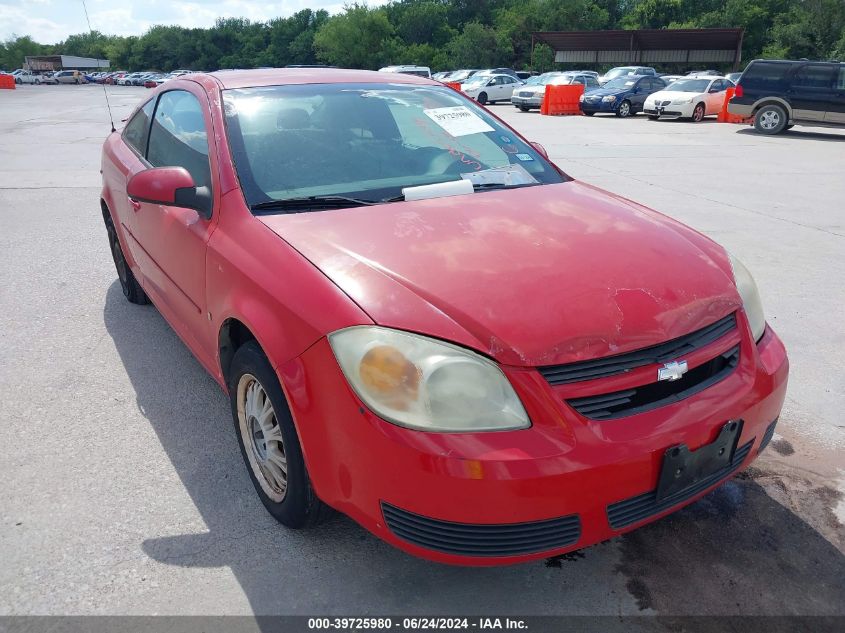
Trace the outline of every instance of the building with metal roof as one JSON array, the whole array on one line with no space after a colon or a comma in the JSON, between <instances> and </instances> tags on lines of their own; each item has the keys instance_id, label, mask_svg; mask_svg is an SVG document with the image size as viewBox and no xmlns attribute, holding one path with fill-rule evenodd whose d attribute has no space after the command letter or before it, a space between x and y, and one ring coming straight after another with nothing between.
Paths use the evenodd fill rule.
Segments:
<instances>
[{"instance_id":1,"label":"building with metal roof","mask_svg":"<svg viewBox=\"0 0 845 633\"><path fill-rule=\"evenodd\" d=\"M24 68L31 70L53 71L58 70L81 70L110 68L110 64L109 60L83 57L68 55L41 55L39 56L26 56L25 61Z\"/></svg>"},{"instance_id":2,"label":"building with metal roof","mask_svg":"<svg viewBox=\"0 0 845 633\"><path fill-rule=\"evenodd\" d=\"M734 70L738 69L741 59L743 28L714 28L710 29L658 29L556 32L537 32L532 35L533 42L544 42L555 51L555 62L579 64L607 64L636 65L671 64L681 66L691 66L705 64L730 64Z\"/></svg>"}]
</instances>

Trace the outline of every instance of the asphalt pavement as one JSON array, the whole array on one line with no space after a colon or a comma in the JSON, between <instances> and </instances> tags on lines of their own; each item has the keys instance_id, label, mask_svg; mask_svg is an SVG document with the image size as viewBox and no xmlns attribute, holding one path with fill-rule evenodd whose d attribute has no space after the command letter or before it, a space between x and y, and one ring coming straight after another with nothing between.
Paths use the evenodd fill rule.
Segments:
<instances>
[{"instance_id":1,"label":"asphalt pavement","mask_svg":"<svg viewBox=\"0 0 845 633\"><path fill-rule=\"evenodd\" d=\"M0 614L587 614L624 615L845 614L845 283L845 130L797 127L778 137L763 137L740 125L587 117L547 117L499 104L490 108L530 139L543 143L554 161L573 176L655 208L715 238L745 262L758 281L768 319L786 343L791 361L790 386L775 441L753 467L692 506L633 533L558 559L492 569L458 568L419 560L386 545L342 515L313 530L293 532L278 526L260 505L241 461L226 398L152 306L128 305L117 283L99 210L100 146L110 130L102 86L23 86L0 93L0 525ZM117 124L148 91L112 86L107 90Z\"/></svg>"}]
</instances>

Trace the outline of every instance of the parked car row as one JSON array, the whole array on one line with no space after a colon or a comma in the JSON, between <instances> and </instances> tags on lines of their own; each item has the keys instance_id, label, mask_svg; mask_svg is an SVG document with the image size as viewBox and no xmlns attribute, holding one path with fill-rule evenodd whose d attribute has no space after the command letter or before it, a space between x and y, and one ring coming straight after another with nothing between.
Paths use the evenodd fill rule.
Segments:
<instances>
[{"instance_id":1,"label":"parked car row","mask_svg":"<svg viewBox=\"0 0 845 633\"><path fill-rule=\"evenodd\" d=\"M31 84L35 85L64 83L75 84L80 84L85 81L84 76L81 71L75 70L47 71L35 71L24 69L18 69L8 74L14 77L16 84Z\"/></svg>"}]
</instances>

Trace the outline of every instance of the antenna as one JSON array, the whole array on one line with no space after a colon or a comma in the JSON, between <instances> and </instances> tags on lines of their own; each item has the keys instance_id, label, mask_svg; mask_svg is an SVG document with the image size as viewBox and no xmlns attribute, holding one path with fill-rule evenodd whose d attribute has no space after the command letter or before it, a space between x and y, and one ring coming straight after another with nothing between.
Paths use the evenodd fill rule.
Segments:
<instances>
[{"instance_id":1,"label":"antenna","mask_svg":"<svg viewBox=\"0 0 845 633\"><path fill-rule=\"evenodd\" d=\"M112 113L108 96L105 83L101 83L105 99L110 120L111 132L115 132L116 130L113 119ZM86 5L85 0L81 0L85 14L87 25L88 23L89 31L93 35L93 30L91 26L90 19L88 14Z\"/></svg>"}]
</instances>

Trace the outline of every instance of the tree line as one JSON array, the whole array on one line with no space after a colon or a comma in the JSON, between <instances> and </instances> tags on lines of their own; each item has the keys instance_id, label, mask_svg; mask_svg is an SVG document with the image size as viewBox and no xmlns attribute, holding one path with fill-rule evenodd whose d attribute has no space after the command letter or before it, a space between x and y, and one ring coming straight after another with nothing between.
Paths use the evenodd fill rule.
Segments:
<instances>
[{"instance_id":1,"label":"tree line","mask_svg":"<svg viewBox=\"0 0 845 633\"><path fill-rule=\"evenodd\" d=\"M743 59L764 58L845 59L845 0L398 0L377 8L354 2L333 16L322 10L303 9L291 16L257 23L243 18L220 18L210 29L156 25L140 36L115 36L96 31L72 35L58 44L42 45L26 35L12 37L0 43L0 69L20 68L26 55L62 54L111 59L112 68L132 70L148 69L166 71L177 69L212 70L228 68L278 67L290 64L328 64L345 67L374 69L389 64L416 64L430 66L433 70L503 66L544 71L559 67L550 48L543 43L532 48L532 31L664 28L744 27Z\"/></svg>"}]
</instances>

